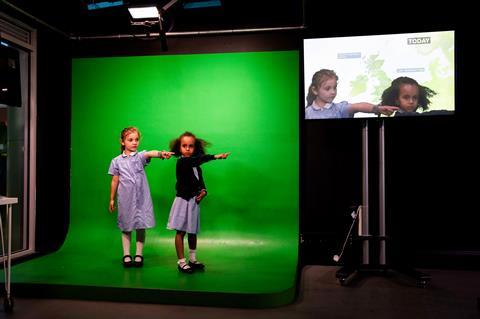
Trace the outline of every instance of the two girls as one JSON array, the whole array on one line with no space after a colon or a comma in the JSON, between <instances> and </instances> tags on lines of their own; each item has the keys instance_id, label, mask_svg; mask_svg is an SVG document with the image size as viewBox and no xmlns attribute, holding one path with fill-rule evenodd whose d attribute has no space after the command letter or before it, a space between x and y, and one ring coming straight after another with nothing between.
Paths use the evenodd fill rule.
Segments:
<instances>
[{"instance_id":1,"label":"two girls","mask_svg":"<svg viewBox=\"0 0 480 319\"><path fill-rule=\"evenodd\" d=\"M127 127L122 131L120 140L122 153L111 161L108 173L112 175L109 210L113 212L115 208L115 196L117 192L118 216L118 226L122 232L123 260L124 267L141 267L143 263L143 248L145 240L145 229L155 227L152 201L144 167L149 163L151 158L169 159L173 154L178 157L176 168L176 195L170 213L167 229L176 230L175 245L178 260L177 264L180 272L191 273L196 269L204 269L205 265L196 259L197 235L200 228L200 203L207 193L200 165L215 159L226 159L230 153L222 153L214 155L205 154L205 149L208 143L189 132L184 133L170 143L171 151L137 151L141 134L136 127ZM130 252L132 230L136 230L136 251L133 258ZM187 264L184 254L184 235L188 233L189 259Z\"/></svg>"}]
</instances>

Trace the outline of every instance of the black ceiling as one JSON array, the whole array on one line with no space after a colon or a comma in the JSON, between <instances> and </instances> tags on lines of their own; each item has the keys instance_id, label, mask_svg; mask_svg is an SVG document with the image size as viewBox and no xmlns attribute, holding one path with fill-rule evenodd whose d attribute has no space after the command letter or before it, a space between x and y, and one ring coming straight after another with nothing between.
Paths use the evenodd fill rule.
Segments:
<instances>
[{"instance_id":1,"label":"black ceiling","mask_svg":"<svg viewBox=\"0 0 480 319\"><path fill-rule=\"evenodd\" d=\"M87 10L87 4L118 0L0 0L0 10L15 11L41 22L69 36L78 37L87 37L148 34L160 32L158 24L146 26L132 25L127 7L133 5L155 4L160 8L164 8L167 4L176 3L165 11L163 23L165 32L197 32L206 31L256 29L304 28L306 36L332 36L413 32L470 29L470 22L475 18L466 16L474 14L475 10L462 6L439 5L435 1L416 3L414 7L400 11L394 10L383 1L379 4L372 2L327 2L320 0L218 0L221 6L196 9L185 9L183 4L209 0L123 0L124 5L105 9Z\"/></svg>"},{"instance_id":2,"label":"black ceiling","mask_svg":"<svg viewBox=\"0 0 480 319\"><path fill-rule=\"evenodd\" d=\"M159 32L159 25L144 26L132 25L127 8L130 5L140 5L150 3L156 4L160 8L164 8L168 4L175 3L167 9L164 14L163 24L165 32L187 32L268 28L298 27L304 23L304 0L220 0L220 6L194 9L185 9L183 4L194 1L206 1L204 0L180 0L171 2L171 0L129 0L123 1L124 5L115 7L93 10L87 10L87 4L101 2L105 0L61 0L47 1L25 0L2 0L1 2L15 9L33 17L56 29L73 36L92 36L126 34L152 33Z\"/></svg>"}]
</instances>

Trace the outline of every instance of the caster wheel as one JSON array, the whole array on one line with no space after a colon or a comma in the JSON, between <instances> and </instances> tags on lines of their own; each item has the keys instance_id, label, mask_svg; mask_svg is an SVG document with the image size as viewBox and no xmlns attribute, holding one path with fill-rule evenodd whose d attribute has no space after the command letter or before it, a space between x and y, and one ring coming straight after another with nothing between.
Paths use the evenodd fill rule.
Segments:
<instances>
[{"instance_id":1,"label":"caster wheel","mask_svg":"<svg viewBox=\"0 0 480 319\"><path fill-rule=\"evenodd\" d=\"M14 303L14 301L12 297L10 295L9 297L5 296L4 299L4 309L6 313L9 313L13 311Z\"/></svg>"}]
</instances>

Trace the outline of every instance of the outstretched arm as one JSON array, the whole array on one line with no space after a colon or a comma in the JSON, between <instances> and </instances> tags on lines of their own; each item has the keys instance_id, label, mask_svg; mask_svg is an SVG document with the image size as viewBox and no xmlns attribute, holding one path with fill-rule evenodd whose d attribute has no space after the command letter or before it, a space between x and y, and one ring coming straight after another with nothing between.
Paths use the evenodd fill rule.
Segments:
<instances>
[{"instance_id":1,"label":"outstretched arm","mask_svg":"<svg viewBox=\"0 0 480 319\"><path fill-rule=\"evenodd\" d=\"M226 159L230 154L230 152L225 152L227 153L222 153L214 155L215 159Z\"/></svg>"},{"instance_id":2,"label":"outstretched arm","mask_svg":"<svg viewBox=\"0 0 480 319\"><path fill-rule=\"evenodd\" d=\"M203 198L207 195L207 193L206 189L202 189L196 197L196 199L195 197L197 203L200 203ZM230 152L226 152L228 153L223 153L217 154L213 156L216 159L226 159L230 154Z\"/></svg>"},{"instance_id":3,"label":"outstretched arm","mask_svg":"<svg viewBox=\"0 0 480 319\"><path fill-rule=\"evenodd\" d=\"M144 155L146 159L155 158L168 159L174 154L173 152L165 151L161 150L163 151L152 150L152 151L145 152Z\"/></svg>"},{"instance_id":4,"label":"outstretched arm","mask_svg":"<svg viewBox=\"0 0 480 319\"><path fill-rule=\"evenodd\" d=\"M110 191L110 196L109 211L112 212L115 210L115 196L117 189L119 181L119 176L117 176L113 175L112 177Z\"/></svg>"},{"instance_id":5,"label":"outstretched arm","mask_svg":"<svg viewBox=\"0 0 480 319\"><path fill-rule=\"evenodd\" d=\"M208 154L204 154L199 156L183 157L181 159L181 163L184 163L184 165L197 166L201 165L212 160L217 159L226 159L230 153L230 152L226 153L222 153L214 155Z\"/></svg>"},{"instance_id":6,"label":"outstretched arm","mask_svg":"<svg viewBox=\"0 0 480 319\"><path fill-rule=\"evenodd\" d=\"M388 116L392 115L394 112L399 110L399 108L394 106L382 105L376 105L371 103L363 102L359 102L361 103L356 103L350 104L350 113L363 112L367 113L382 114Z\"/></svg>"}]
</instances>

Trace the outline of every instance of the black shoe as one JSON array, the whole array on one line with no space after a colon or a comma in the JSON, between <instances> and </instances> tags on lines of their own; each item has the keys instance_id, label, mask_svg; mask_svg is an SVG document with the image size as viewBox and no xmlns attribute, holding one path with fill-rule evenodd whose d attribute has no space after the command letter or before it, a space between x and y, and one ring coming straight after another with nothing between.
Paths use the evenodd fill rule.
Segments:
<instances>
[{"instance_id":1,"label":"black shoe","mask_svg":"<svg viewBox=\"0 0 480 319\"><path fill-rule=\"evenodd\" d=\"M188 265L195 270L204 270L205 266L204 264L198 261L194 261L194 262L189 261Z\"/></svg>"},{"instance_id":2,"label":"black shoe","mask_svg":"<svg viewBox=\"0 0 480 319\"><path fill-rule=\"evenodd\" d=\"M134 256L133 265L135 267L142 267L143 265L143 259L144 259L142 255L136 255ZM141 259L139 260L137 262L137 259Z\"/></svg>"},{"instance_id":3,"label":"black shoe","mask_svg":"<svg viewBox=\"0 0 480 319\"><path fill-rule=\"evenodd\" d=\"M188 265L190 264L184 263L182 264L178 264L178 270L183 273L185 273L192 274L194 270L191 266Z\"/></svg>"},{"instance_id":4,"label":"black shoe","mask_svg":"<svg viewBox=\"0 0 480 319\"><path fill-rule=\"evenodd\" d=\"M132 267L133 263L133 260L131 255L125 255L122 260L123 264L123 265L125 268L129 268ZM127 260L128 259L130 260Z\"/></svg>"}]
</instances>

